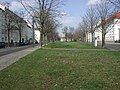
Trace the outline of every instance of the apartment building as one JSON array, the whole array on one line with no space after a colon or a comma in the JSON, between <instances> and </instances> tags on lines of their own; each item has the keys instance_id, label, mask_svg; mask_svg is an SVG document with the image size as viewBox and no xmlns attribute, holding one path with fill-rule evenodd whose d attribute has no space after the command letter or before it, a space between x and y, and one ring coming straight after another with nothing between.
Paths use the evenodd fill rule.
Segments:
<instances>
[{"instance_id":1,"label":"apartment building","mask_svg":"<svg viewBox=\"0 0 120 90\"><path fill-rule=\"evenodd\" d=\"M99 28L98 26L97 28L94 35L95 35L96 38L100 41L102 41L102 36L101 25L105 23L109 24L108 25L108 26L106 30L107 32L105 36L105 41L108 42L119 42L120 40L120 12L118 12L115 14L114 15L103 22L99 23L98 24Z\"/></svg>"},{"instance_id":2,"label":"apartment building","mask_svg":"<svg viewBox=\"0 0 120 90\"><path fill-rule=\"evenodd\" d=\"M33 34L31 26L22 18L10 10L5 7L1 5L0 6L0 42L5 42L7 44L9 43L13 45L17 43L17 44L21 42L24 43L33 41L32 40L32 36Z\"/></svg>"},{"instance_id":3,"label":"apartment building","mask_svg":"<svg viewBox=\"0 0 120 90\"><path fill-rule=\"evenodd\" d=\"M106 44L108 42L119 42L120 44L120 12L118 12L111 17L107 19L103 22L101 22L97 23L97 25L96 29L94 33L94 36L93 37L97 39L97 41L101 43L102 41L102 34L101 25L107 23L108 25L107 29L106 30L107 32L105 36L105 40ZM86 36L86 41L91 42L92 42L92 37L91 33L88 32Z\"/></svg>"}]
</instances>

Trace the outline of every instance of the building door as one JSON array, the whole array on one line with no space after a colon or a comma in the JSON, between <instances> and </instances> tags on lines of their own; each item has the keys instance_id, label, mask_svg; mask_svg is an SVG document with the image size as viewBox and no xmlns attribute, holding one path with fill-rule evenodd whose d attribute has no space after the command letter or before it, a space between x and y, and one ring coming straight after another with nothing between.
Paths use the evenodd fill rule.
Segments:
<instances>
[{"instance_id":1,"label":"building door","mask_svg":"<svg viewBox=\"0 0 120 90\"><path fill-rule=\"evenodd\" d=\"M24 38L22 38L22 43L24 43Z\"/></svg>"}]
</instances>

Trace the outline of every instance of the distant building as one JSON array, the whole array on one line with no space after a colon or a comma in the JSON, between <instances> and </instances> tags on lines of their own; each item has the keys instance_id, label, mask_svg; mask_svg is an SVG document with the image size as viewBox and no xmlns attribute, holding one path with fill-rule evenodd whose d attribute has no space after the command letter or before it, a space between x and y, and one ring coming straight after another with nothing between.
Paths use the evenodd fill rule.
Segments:
<instances>
[{"instance_id":1,"label":"distant building","mask_svg":"<svg viewBox=\"0 0 120 90\"><path fill-rule=\"evenodd\" d=\"M87 32L86 35L86 40L84 41L88 42L92 42L92 34L89 32Z\"/></svg>"},{"instance_id":2,"label":"distant building","mask_svg":"<svg viewBox=\"0 0 120 90\"><path fill-rule=\"evenodd\" d=\"M65 42L66 40L66 36L64 30L61 34L61 42Z\"/></svg>"}]
</instances>

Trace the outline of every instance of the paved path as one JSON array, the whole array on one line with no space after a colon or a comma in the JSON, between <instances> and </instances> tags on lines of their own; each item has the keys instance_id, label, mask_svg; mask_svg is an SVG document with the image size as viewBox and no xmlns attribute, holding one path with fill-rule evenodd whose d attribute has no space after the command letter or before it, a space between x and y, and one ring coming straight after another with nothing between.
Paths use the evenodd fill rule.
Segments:
<instances>
[{"instance_id":1,"label":"paved path","mask_svg":"<svg viewBox=\"0 0 120 90\"><path fill-rule=\"evenodd\" d=\"M120 43L108 43L104 46L107 48L112 51L120 51Z\"/></svg>"},{"instance_id":2,"label":"paved path","mask_svg":"<svg viewBox=\"0 0 120 90\"><path fill-rule=\"evenodd\" d=\"M1 70L12 64L17 61L21 58L29 54L38 49L39 49L39 46L35 46L33 49L33 47L29 48L19 51L12 53L6 55L0 56L0 70Z\"/></svg>"},{"instance_id":3,"label":"paved path","mask_svg":"<svg viewBox=\"0 0 120 90\"><path fill-rule=\"evenodd\" d=\"M71 48L51 48L43 47L43 49L47 49L56 50L70 50L73 51L71 50L75 51L73 50L78 51L109 51L106 49L83 49Z\"/></svg>"}]
</instances>

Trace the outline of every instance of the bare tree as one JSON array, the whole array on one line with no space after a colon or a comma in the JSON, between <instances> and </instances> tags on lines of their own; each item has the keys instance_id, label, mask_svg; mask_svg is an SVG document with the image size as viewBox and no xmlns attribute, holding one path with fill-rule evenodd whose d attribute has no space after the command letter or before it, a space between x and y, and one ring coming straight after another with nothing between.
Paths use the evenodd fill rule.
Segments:
<instances>
[{"instance_id":1,"label":"bare tree","mask_svg":"<svg viewBox=\"0 0 120 90\"><path fill-rule=\"evenodd\" d=\"M96 13L96 9L94 5L90 5L87 11L86 15L84 19L87 19L85 20L84 20L84 24L85 22L86 20L86 22L88 25L88 34L90 32L92 36L92 44L94 44L94 38L95 26L98 20L96 19L98 18ZM86 27L87 27L87 26L86 25Z\"/></svg>"},{"instance_id":2,"label":"bare tree","mask_svg":"<svg viewBox=\"0 0 120 90\"><path fill-rule=\"evenodd\" d=\"M79 39L80 37L81 39L81 41L86 42L86 26L83 22L83 19L79 24L78 28L74 31L74 35L73 36L75 41Z\"/></svg>"},{"instance_id":3,"label":"bare tree","mask_svg":"<svg viewBox=\"0 0 120 90\"><path fill-rule=\"evenodd\" d=\"M23 27L23 21L26 22L22 19L24 18L19 17L23 15L23 12L20 16L16 15L19 14L14 12L10 10L9 11L10 3L6 2L4 4L5 8L4 13L3 11L5 23L3 24L5 25L3 25L6 30L5 30L7 34L7 38L8 42L7 43L8 45L6 46L10 46L10 43L14 44L13 43L13 40L11 38L13 32L17 30L19 31L19 34L20 40L19 40L21 44L21 34L22 30L21 30ZM11 39L11 42L10 41Z\"/></svg>"},{"instance_id":4,"label":"bare tree","mask_svg":"<svg viewBox=\"0 0 120 90\"><path fill-rule=\"evenodd\" d=\"M7 8L8 8L12 5L11 4L10 2L2 2L4 3L0 3Z\"/></svg>"},{"instance_id":5,"label":"bare tree","mask_svg":"<svg viewBox=\"0 0 120 90\"><path fill-rule=\"evenodd\" d=\"M102 47L104 47L105 43L105 36L107 33L109 29L108 30L109 24L110 23L105 23L106 20L110 17L111 13L112 10L111 5L108 1L102 0L101 1L101 2L96 4L97 12L100 23L99 25L101 29L102 35Z\"/></svg>"},{"instance_id":6,"label":"bare tree","mask_svg":"<svg viewBox=\"0 0 120 90\"><path fill-rule=\"evenodd\" d=\"M6 30L7 34L8 45L7 45L9 48L10 44L10 33L12 33L12 31L15 25L14 18L15 20L15 14L7 8L5 8L4 16L5 22L4 26Z\"/></svg>"},{"instance_id":7,"label":"bare tree","mask_svg":"<svg viewBox=\"0 0 120 90\"><path fill-rule=\"evenodd\" d=\"M40 36L41 40L40 38L41 42L40 40L41 44L41 47L43 43L43 39L45 35L44 36L45 32L44 31L46 26L45 25L46 21L47 23L48 18L55 17L57 16L58 12L58 7L60 6L61 2L61 0L36 0L36 5L30 6L32 5L26 4L24 0L20 0L22 4L24 7L32 17L37 18L36 21L37 24L36 24L39 29L40 29L41 35L40 34L41 38ZM34 15L31 14L31 10L32 12Z\"/></svg>"},{"instance_id":8,"label":"bare tree","mask_svg":"<svg viewBox=\"0 0 120 90\"><path fill-rule=\"evenodd\" d=\"M49 18L49 20L47 20L46 24L45 22L46 28L45 26L44 34L46 37L46 39L49 39L50 37L51 40L48 41L51 41L52 40L52 42L54 42L56 37L56 32L57 34L56 30L59 24L58 21L54 20L54 18ZM47 40L46 40L46 41L47 41Z\"/></svg>"},{"instance_id":9,"label":"bare tree","mask_svg":"<svg viewBox=\"0 0 120 90\"><path fill-rule=\"evenodd\" d=\"M73 34L75 29L73 28L75 27L69 27L68 35L68 39L69 37L70 41L73 41Z\"/></svg>"},{"instance_id":10,"label":"bare tree","mask_svg":"<svg viewBox=\"0 0 120 90\"><path fill-rule=\"evenodd\" d=\"M116 8L120 10L120 0L108 0L109 2L113 4Z\"/></svg>"},{"instance_id":11,"label":"bare tree","mask_svg":"<svg viewBox=\"0 0 120 90\"><path fill-rule=\"evenodd\" d=\"M81 38L83 41L83 35L82 37L83 33L82 35L80 28L78 28L74 30L73 35L73 40L76 41L80 40Z\"/></svg>"},{"instance_id":12,"label":"bare tree","mask_svg":"<svg viewBox=\"0 0 120 90\"><path fill-rule=\"evenodd\" d=\"M22 33L25 26L26 25L27 25L26 21L24 19L25 13L21 11L22 12L16 12L17 17L15 26L16 26L17 29L19 33L19 45L21 45L22 37ZM17 16L17 14L18 14L18 15Z\"/></svg>"},{"instance_id":13,"label":"bare tree","mask_svg":"<svg viewBox=\"0 0 120 90\"><path fill-rule=\"evenodd\" d=\"M55 41L60 41L60 36L58 32L59 31L56 31L55 36Z\"/></svg>"},{"instance_id":14,"label":"bare tree","mask_svg":"<svg viewBox=\"0 0 120 90\"><path fill-rule=\"evenodd\" d=\"M81 34L84 34L80 36L82 36L82 40L85 42L88 42L88 32L90 32L89 27L90 29L90 24L89 24L86 16L83 16L81 21L79 25L80 31L81 29Z\"/></svg>"}]
</instances>

